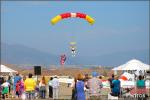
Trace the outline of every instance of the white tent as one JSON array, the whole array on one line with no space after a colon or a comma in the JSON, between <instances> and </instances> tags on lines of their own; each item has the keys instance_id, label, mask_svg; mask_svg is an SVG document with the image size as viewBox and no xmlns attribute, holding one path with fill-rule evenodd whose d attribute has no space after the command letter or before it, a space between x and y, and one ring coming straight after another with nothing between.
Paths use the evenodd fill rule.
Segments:
<instances>
[{"instance_id":1,"label":"white tent","mask_svg":"<svg viewBox=\"0 0 150 100\"><path fill-rule=\"evenodd\" d=\"M2 65L0 67L0 72L18 72L14 70L7 67L8 66Z\"/></svg>"},{"instance_id":2,"label":"white tent","mask_svg":"<svg viewBox=\"0 0 150 100\"><path fill-rule=\"evenodd\" d=\"M145 64L142 62L138 60L134 59L131 60L124 64L112 69L113 70L150 70L150 65Z\"/></svg>"},{"instance_id":3,"label":"white tent","mask_svg":"<svg viewBox=\"0 0 150 100\"><path fill-rule=\"evenodd\" d=\"M121 70L149 70L150 68L150 66L146 64L145 64L142 62L138 60L134 59L132 60L131 60L128 62L127 63L123 69Z\"/></svg>"},{"instance_id":4,"label":"white tent","mask_svg":"<svg viewBox=\"0 0 150 100\"><path fill-rule=\"evenodd\" d=\"M122 70L124 68L125 64L124 64L122 65L121 65L112 69L113 70Z\"/></svg>"}]
</instances>

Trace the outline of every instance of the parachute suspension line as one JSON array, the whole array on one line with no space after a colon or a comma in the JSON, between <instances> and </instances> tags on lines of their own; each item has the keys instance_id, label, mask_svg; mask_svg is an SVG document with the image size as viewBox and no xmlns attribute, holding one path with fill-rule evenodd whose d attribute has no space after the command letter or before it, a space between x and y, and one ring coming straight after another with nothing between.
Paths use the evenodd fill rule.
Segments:
<instances>
[{"instance_id":1,"label":"parachute suspension line","mask_svg":"<svg viewBox=\"0 0 150 100\"><path fill-rule=\"evenodd\" d=\"M77 49L77 47L76 43L77 45L76 40L76 36L75 35L77 34L70 34L71 36L70 35L71 39L71 40L69 44L69 48L71 52L72 57L76 57L75 56L77 52L76 53Z\"/></svg>"},{"instance_id":2,"label":"parachute suspension line","mask_svg":"<svg viewBox=\"0 0 150 100\"><path fill-rule=\"evenodd\" d=\"M71 13L73 12L70 13L66 12L68 13L63 13L58 15L51 19L51 24L54 25L60 21L67 18L80 18L85 20L91 25L93 25L95 22L95 20L90 16L86 14L77 12L78 13ZM70 47L72 55L73 56L75 56L76 52L76 43L74 39L75 39L74 35L72 39L73 41L70 42ZM61 64L64 65L65 61L66 60L61 59Z\"/></svg>"}]
</instances>

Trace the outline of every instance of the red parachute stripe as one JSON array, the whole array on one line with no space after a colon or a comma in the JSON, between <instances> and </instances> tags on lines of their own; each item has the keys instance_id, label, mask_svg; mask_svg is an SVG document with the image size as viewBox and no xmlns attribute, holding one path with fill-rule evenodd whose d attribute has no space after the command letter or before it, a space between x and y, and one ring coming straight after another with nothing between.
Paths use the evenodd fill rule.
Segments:
<instances>
[{"instance_id":1,"label":"red parachute stripe","mask_svg":"<svg viewBox=\"0 0 150 100\"><path fill-rule=\"evenodd\" d=\"M86 18L86 14L80 13L76 13L76 16L80 18Z\"/></svg>"},{"instance_id":2,"label":"red parachute stripe","mask_svg":"<svg viewBox=\"0 0 150 100\"><path fill-rule=\"evenodd\" d=\"M71 13L63 13L65 14L60 14L60 15L62 19L66 18L71 17Z\"/></svg>"}]
</instances>

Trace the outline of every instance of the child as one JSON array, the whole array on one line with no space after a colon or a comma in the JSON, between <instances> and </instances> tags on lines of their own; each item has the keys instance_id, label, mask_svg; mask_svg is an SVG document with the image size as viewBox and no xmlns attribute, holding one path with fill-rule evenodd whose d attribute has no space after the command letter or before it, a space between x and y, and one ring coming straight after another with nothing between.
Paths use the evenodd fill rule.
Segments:
<instances>
[{"instance_id":1,"label":"child","mask_svg":"<svg viewBox=\"0 0 150 100\"><path fill-rule=\"evenodd\" d=\"M23 79L21 79L20 84L20 91L21 99L24 100L26 99L25 90L24 83Z\"/></svg>"},{"instance_id":2,"label":"child","mask_svg":"<svg viewBox=\"0 0 150 100\"><path fill-rule=\"evenodd\" d=\"M21 80L18 80L16 84L16 94L18 97L19 98L21 94L20 88L21 86Z\"/></svg>"},{"instance_id":3,"label":"child","mask_svg":"<svg viewBox=\"0 0 150 100\"><path fill-rule=\"evenodd\" d=\"M5 79L4 82L1 86L2 86L2 98L5 100L6 95L9 93L9 87L10 85Z\"/></svg>"}]
</instances>

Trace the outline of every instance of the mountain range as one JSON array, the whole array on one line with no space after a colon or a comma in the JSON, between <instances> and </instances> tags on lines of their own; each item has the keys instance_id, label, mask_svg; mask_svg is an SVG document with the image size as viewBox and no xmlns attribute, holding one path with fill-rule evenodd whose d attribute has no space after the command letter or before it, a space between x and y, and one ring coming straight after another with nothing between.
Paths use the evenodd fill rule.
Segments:
<instances>
[{"instance_id":1,"label":"mountain range","mask_svg":"<svg viewBox=\"0 0 150 100\"><path fill-rule=\"evenodd\" d=\"M40 65L38 64L47 65L59 65L59 63L60 55L56 55L47 53L33 48L27 47L22 45L18 45L14 44L15 45L5 43L1 43L1 63L12 64L33 64ZM101 55L93 56L81 56L71 57L67 57L66 64L69 65L93 65L110 66L114 66L114 67L125 63L130 60L133 59L141 60L143 62L147 64L150 64L149 61L149 50L138 50L140 51L136 51L118 52L110 54Z\"/></svg>"}]
</instances>

